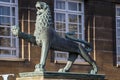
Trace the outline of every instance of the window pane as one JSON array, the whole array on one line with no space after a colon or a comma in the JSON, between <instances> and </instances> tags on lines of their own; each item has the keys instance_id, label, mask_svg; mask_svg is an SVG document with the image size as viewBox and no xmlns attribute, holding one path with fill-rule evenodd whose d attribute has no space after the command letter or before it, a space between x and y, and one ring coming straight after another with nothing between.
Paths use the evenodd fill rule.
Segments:
<instances>
[{"instance_id":1,"label":"window pane","mask_svg":"<svg viewBox=\"0 0 120 80\"><path fill-rule=\"evenodd\" d=\"M0 0L0 2L10 2L10 0Z\"/></svg>"},{"instance_id":2,"label":"window pane","mask_svg":"<svg viewBox=\"0 0 120 80\"><path fill-rule=\"evenodd\" d=\"M4 27L0 27L0 36L10 36L10 28Z\"/></svg>"},{"instance_id":3,"label":"window pane","mask_svg":"<svg viewBox=\"0 0 120 80\"><path fill-rule=\"evenodd\" d=\"M12 25L15 25L15 18L12 18Z\"/></svg>"},{"instance_id":4,"label":"window pane","mask_svg":"<svg viewBox=\"0 0 120 80\"><path fill-rule=\"evenodd\" d=\"M78 61L81 62L79 61L84 62L85 61L79 54L78 57L76 61Z\"/></svg>"},{"instance_id":5,"label":"window pane","mask_svg":"<svg viewBox=\"0 0 120 80\"><path fill-rule=\"evenodd\" d=\"M65 31L65 23L58 23L57 21L56 26L56 30L59 31Z\"/></svg>"},{"instance_id":6,"label":"window pane","mask_svg":"<svg viewBox=\"0 0 120 80\"><path fill-rule=\"evenodd\" d=\"M78 30L76 29L78 29L76 24L69 24L69 32L78 32Z\"/></svg>"},{"instance_id":7,"label":"window pane","mask_svg":"<svg viewBox=\"0 0 120 80\"><path fill-rule=\"evenodd\" d=\"M0 56L5 55L9 55L11 51L9 50L0 49Z\"/></svg>"},{"instance_id":8,"label":"window pane","mask_svg":"<svg viewBox=\"0 0 120 80\"><path fill-rule=\"evenodd\" d=\"M65 37L65 33L61 32L57 32L59 36L63 37L64 38Z\"/></svg>"},{"instance_id":9,"label":"window pane","mask_svg":"<svg viewBox=\"0 0 120 80\"><path fill-rule=\"evenodd\" d=\"M117 45L120 45L120 38L118 38L117 41Z\"/></svg>"},{"instance_id":10,"label":"window pane","mask_svg":"<svg viewBox=\"0 0 120 80\"><path fill-rule=\"evenodd\" d=\"M6 17L0 16L0 24L3 25L10 26L10 17Z\"/></svg>"},{"instance_id":11,"label":"window pane","mask_svg":"<svg viewBox=\"0 0 120 80\"><path fill-rule=\"evenodd\" d=\"M61 58L66 60L68 57L68 55L64 53L59 53L59 51L56 55L57 58L60 59L61 59Z\"/></svg>"},{"instance_id":12,"label":"window pane","mask_svg":"<svg viewBox=\"0 0 120 80\"><path fill-rule=\"evenodd\" d=\"M6 15L10 16L10 7L2 6L0 6L0 15Z\"/></svg>"},{"instance_id":13,"label":"window pane","mask_svg":"<svg viewBox=\"0 0 120 80\"><path fill-rule=\"evenodd\" d=\"M15 0L12 0L12 3L15 3Z\"/></svg>"},{"instance_id":14,"label":"window pane","mask_svg":"<svg viewBox=\"0 0 120 80\"><path fill-rule=\"evenodd\" d=\"M117 29L117 36L120 36L120 29Z\"/></svg>"},{"instance_id":15,"label":"window pane","mask_svg":"<svg viewBox=\"0 0 120 80\"><path fill-rule=\"evenodd\" d=\"M77 3L72 2L68 2L68 9L73 11L77 11Z\"/></svg>"},{"instance_id":16,"label":"window pane","mask_svg":"<svg viewBox=\"0 0 120 80\"><path fill-rule=\"evenodd\" d=\"M117 19L117 27L120 27L120 19Z\"/></svg>"},{"instance_id":17,"label":"window pane","mask_svg":"<svg viewBox=\"0 0 120 80\"><path fill-rule=\"evenodd\" d=\"M82 27L83 26L79 25L79 33L82 33Z\"/></svg>"},{"instance_id":18,"label":"window pane","mask_svg":"<svg viewBox=\"0 0 120 80\"><path fill-rule=\"evenodd\" d=\"M82 34L79 34L79 39L82 39Z\"/></svg>"},{"instance_id":19,"label":"window pane","mask_svg":"<svg viewBox=\"0 0 120 80\"><path fill-rule=\"evenodd\" d=\"M15 7L12 7L12 16L15 16Z\"/></svg>"},{"instance_id":20,"label":"window pane","mask_svg":"<svg viewBox=\"0 0 120 80\"><path fill-rule=\"evenodd\" d=\"M118 55L117 59L119 63L120 60L120 57Z\"/></svg>"},{"instance_id":21,"label":"window pane","mask_svg":"<svg viewBox=\"0 0 120 80\"><path fill-rule=\"evenodd\" d=\"M77 23L78 22L77 19L77 15L71 14L69 14L69 22L73 22Z\"/></svg>"},{"instance_id":22,"label":"window pane","mask_svg":"<svg viewBox=\"0 0 120 80\"><path fill-rule=\"evenodd\" d=\"M60 21L65 22L65 14L63 13L56 13L56 21Z\"/></svg>"},{"instance_id":23,"label":"window pane","mask_svg":"<svg viewBox=\"0 0 120 80\"><path fill-rule=\"evenodd\" d=\"M65 9L65 1L63 1L57 0L56 3L56 8L59 9Z\"/></svg>"},{"instance_id":24,"label":"window pane","mask_svg":"<svg viewBox=\"0 0 120 80\"><path fill-rule=\"evenodd\" d=\"M76 34L70 35L72 39L73 38L78 39L78 34L74 33Z\"/></svg>"},{"instance_id":25,"label":"window pane","mask_svg":"<svg viewBox=\"0 0 120 80\"><path fill-rule=\"evenodd\" d=\"M12 42L11 47L13 48L17 47L16 44L16 38L12 38Z\"/></svg>"},{"instance_id":26,"label":"window pane","mask_svg":"<svg viewBox=\"0 0 120 80\"><path fill-rule=\"evenodd\" d=\"M120 47L117 47L117 51L118 49L117 54L120 55Z\"/></svg>"},{"instance_id":27,"label":"window pane","mask_svg":"<svg viewBox=\"0 0 120 80\"><path fill-rule=\"evenodd\" d=\"M82 11L81 7L82 9L81 4L81 3L79 3L78 6L79 11Z\"/></svg>"},{"instance_id":28,"label":"window pane","mask_svg":"<svg viewBox=\"0 0 120 80\"><path fill-rule=\"evenodd\" d=\"M79 23L82 23L82 19L80 14L78 18L79 18Z\"/></svg>"},{"instance_id":29,"label":"window pane","mask_svg":"<svg viewBox=\"0 0 120 80\"><path fill-rule=\"evenodd\" d=\"M120 7L119 9L118 7L116 12L118 13L116 13L118 17L119 15L120 17Z\"/></svg>"},{"instance_id":30,"label":"window pane","mask_svg":"<svg viewBox=\"0 0 120 80\"><path fill-rule=\"evenodd\" d=\"M0 46L5 47L10 47L10 39L8 38L0 37Z\"/></svg>"},{"instance_id":31,"label":"window pane","mask_svg":"<svg viewBox=\"0 0 120 80\"><path fill-rule=\"evenodd\" d=\"M12 51L11 55L16 56L16 50L12 50Z\"/></svg>"}]
</instances>

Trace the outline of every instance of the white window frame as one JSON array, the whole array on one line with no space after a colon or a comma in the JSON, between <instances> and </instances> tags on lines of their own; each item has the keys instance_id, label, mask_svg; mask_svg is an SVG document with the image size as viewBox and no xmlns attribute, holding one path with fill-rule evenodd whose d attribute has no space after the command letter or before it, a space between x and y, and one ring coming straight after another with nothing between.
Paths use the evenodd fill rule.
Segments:
<instances>
[{"instance_id":1,"label":"white window frame","mask_svg":"<svg viewBox=\"0 0 120 80\"><path fill-rule=\"evenodd\" d=\"M81 24L79 23L76 24L80 24L82 28L82 33L81 31L82 37L81 37L83 41L84 39L84 0L59 0L61 1L65 1L65 5L67 5L66 7L67 9L64 10L60 9L56 9L56 0L54 0L54 20L55 28L56 32L60 32L56 30L56 13L65 13L65 15L67 15L65 19L66 19L66 24L65 22L66 27L66 31L63 31L63 33L65 33L69 32L68 29L68 23L69 25L68 20L68 14L71 13L69 14L74 14L81 15L82 20L81 18ZM55 63L66 63L68 57L68 53L67 52L55 51L54 50L55 54L55 58L54 59ZM69 2L81 3L81 11L74 11L68 10L68 3ZM75 61L75 64L79 64L83 63L84 65L85 61L80 57ZM64 58L59 57L57 56L62 56L63 55L66 57ZM78 33L79 35L79 32Z\"/></svg>"},{"instance_id":2,"label":"white window frame","mask_svg":"<svg viewBox=\"0 0 120 80\"><path fill-rule=\"evenodd\" d=\"M0 38L3 38L8 39L6 38L10 39L10 44L9 42L10 46L7 47L3 46L0 45L0 49L3 50L8 50L11 52L6 54L2 53L0 55L0 59L4 58L2 59L9 58L18 58L19 56L19 43L18 38L12 35L12 34L11 32L9 36L0 35ZM10 2L0 1L0 6L10 7L10 15L8 16L10 19L10 24L9 25L1 24L0 25L1 27L5 28L9 28L13 25L18 25L18 0L10 0ZM12 13L13 15L12 10L13 6L15 9L15 13L13 16ZM14 24L13 22L13 17L15 20ZM13 49L15 52L16 53L13 53ZM7 15L3 15L6 17L7 17ZM13 45L13 42L15 46L11 46ZM0 15L0 16L4 16L2 15ZM12 2L13 1L15 2Z\"/></svg>"}]
</instances>

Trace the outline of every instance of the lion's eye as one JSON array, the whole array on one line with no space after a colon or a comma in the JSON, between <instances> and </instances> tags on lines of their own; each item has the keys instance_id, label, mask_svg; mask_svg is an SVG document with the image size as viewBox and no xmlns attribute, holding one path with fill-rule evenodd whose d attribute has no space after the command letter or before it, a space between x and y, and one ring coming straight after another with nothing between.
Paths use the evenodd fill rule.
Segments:
<instances>
[{"instance_id":1,"label":"lion's eye","mask_svg":"<svg viewBox=\"0 0 120 80\"><path fill-rule=\"evenodd\" d=\"M39 7L37 7L37 9L42 9Z\"/></svg>"}]
</instances>

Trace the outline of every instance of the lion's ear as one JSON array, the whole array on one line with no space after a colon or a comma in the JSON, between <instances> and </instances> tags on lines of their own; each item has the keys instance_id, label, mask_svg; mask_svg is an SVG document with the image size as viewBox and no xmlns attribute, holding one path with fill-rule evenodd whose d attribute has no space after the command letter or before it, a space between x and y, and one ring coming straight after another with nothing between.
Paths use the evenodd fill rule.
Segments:
<instances>
[{"instance_id":1,"label":"lion's ear","mask_svg":"<svg viewBox=\"0 0 120 80\"><path fill-rule=\"evenodd\" d=\"M49 6L45 3L43 3L43 8L45 11L48 7Z\"/></svg>"}]
</instances>

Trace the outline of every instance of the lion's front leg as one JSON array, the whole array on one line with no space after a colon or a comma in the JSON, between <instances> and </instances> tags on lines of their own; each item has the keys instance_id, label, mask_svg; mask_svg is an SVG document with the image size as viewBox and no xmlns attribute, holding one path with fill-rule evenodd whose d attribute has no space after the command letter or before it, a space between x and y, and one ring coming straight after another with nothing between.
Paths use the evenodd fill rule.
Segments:
<instances>
[{"instance_id":1,"label":"lion's front leg","mask_svg":"<svg viewBox=\"0 0 120 80\"><path fill-rule=\"evenodd\" d=\"M35 71L40 71L44 72L45 70L46 59L48 54L49 48L50 46L48 41L42 41L42 50L41 48L42 52L41 50L41 56L40 63L35 66Z\"/></svg>"},{"instance_id":2,"label":"lion's front leg","mask_svg":"<svg viewBox=\"0 0 120 80\"><path fill-rule=\"evenodd\" d=\"M15 26L11 26L11 31L13 35L25 40L36 45L36 43L35 36L34 36L30 34L25 33L20 31L19 27Z\"/></svg>"}]
</instances>

